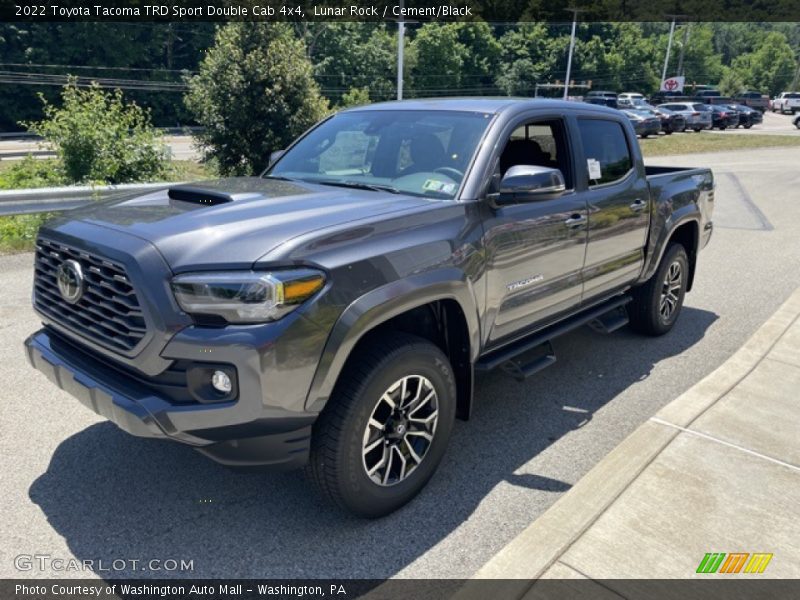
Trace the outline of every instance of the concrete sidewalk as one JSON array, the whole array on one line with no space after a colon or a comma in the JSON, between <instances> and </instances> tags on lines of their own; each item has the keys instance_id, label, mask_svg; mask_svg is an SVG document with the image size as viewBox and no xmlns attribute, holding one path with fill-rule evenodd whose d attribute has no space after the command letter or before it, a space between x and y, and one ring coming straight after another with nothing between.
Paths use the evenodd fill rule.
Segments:
<instances>
[{"instance_id":1,"label":"concrete sidewalk","mask_svg":"<svg viewBox=\"0 0 800 600\"><path fill-rule=\"evenodd\" d=\"M502 597L534 597L538 578L577 579L760 578L800 578L800 289L728 361L637 429L555 504L475 574L474 579L502 579ZM773 557L762 574L701 574L695 573L706 553L773 553ZM614 591L614 580L603 583L605 591Z\"/></svg>"}]
</instances>

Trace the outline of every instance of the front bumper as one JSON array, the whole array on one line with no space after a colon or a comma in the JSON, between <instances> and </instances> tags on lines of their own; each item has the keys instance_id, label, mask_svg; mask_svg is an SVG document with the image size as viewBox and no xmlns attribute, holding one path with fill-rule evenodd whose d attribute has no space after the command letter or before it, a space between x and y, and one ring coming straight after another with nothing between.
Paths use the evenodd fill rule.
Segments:
<instances>
[{"instance_id":1,"label":"front bumper","mask_svg":"<svg viewBox=\"0 0 800 600\"><path fill-rule=\"evenodd\" d=\"M158 395L135 379L120 377L119 372L110 370L105 363L44 328L24 341L29 362L62 390L66 391L95 413L108 419L130 434L142 437L169 439L192 446L219 463L234 467L269 467L285 469L302 467L308 460L312 424L316 418L315 414L268 411L262 411L260 417L237 423L230 422L231 403L219 405L198 404L177 406L169 400Z\"/></svg>"}]
</instances>

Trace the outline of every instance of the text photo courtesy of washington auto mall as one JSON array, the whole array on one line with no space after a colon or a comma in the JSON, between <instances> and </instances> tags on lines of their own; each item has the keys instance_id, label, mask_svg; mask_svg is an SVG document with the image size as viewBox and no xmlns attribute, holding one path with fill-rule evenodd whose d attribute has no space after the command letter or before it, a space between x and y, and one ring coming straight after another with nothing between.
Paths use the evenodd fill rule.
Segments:
<instances>
[{"instance_id":1,"label":"text photo courtesy of washington auto mall","mask_svg":"<svg viewBox=\"0 0 800 600\"><path fill-rule=\"evenodd\" d=\"M138 0L11 0L0 4L0 366L0 600L186 600L330 598L465 600L505 599L772 600L800 595L800 0L507 0L209 0L152 5Z\"/></svg>"}]
</instances>

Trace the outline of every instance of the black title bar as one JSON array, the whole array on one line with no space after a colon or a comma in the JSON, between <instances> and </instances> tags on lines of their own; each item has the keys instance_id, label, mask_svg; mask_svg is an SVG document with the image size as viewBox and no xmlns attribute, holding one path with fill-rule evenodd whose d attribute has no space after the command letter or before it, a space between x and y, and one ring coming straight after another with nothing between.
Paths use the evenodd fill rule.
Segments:
<instances>
[{"instance_id":1,"label":"black title bar","mask_svg":"<svg viewBox=\"0 0 800 600\"><path fill-rule=\"evenodd\" d=\"M494 22L540 21L555 22L571 21L576 11L578 20L589 22L641 21L662 21L669 20L711 22L733 22L800 21L800 0L671 0L350 0L182 0L160 3L156 0L51 0L29 1L1 0L0 5L0 21L9 22L63 21L325 21L394 21L399 20L448 22L478 20Z\"/></svg>"}]
</instances>

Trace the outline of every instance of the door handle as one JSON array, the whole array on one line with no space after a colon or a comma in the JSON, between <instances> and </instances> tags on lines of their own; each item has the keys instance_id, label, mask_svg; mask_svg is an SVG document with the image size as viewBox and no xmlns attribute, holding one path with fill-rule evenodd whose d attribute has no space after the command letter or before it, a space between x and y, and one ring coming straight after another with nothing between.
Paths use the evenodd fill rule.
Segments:
<instances>
[{"instance_id":1,"label":"door handle","mask_svg":"<svg viewBox=\"0 0 800 600\"><path fill-rule=\"evenodd\" d=\"M634 211L639 211L643 210L646 206L646 202L642 199L638 199L628 206L630 207L629 208Z\"/></svg>"},{"instance_id":2,"label":"door handle","mask_svg":"<svg viewBox=\"0 0 800 600\"><path fill-rule=\"evenodd\" d=\"M575 228L585 224L587 221L587 217L584 215L578 214L574 214L564 221L565 225L569 228Z\"/></svg>"}]
</instances>

